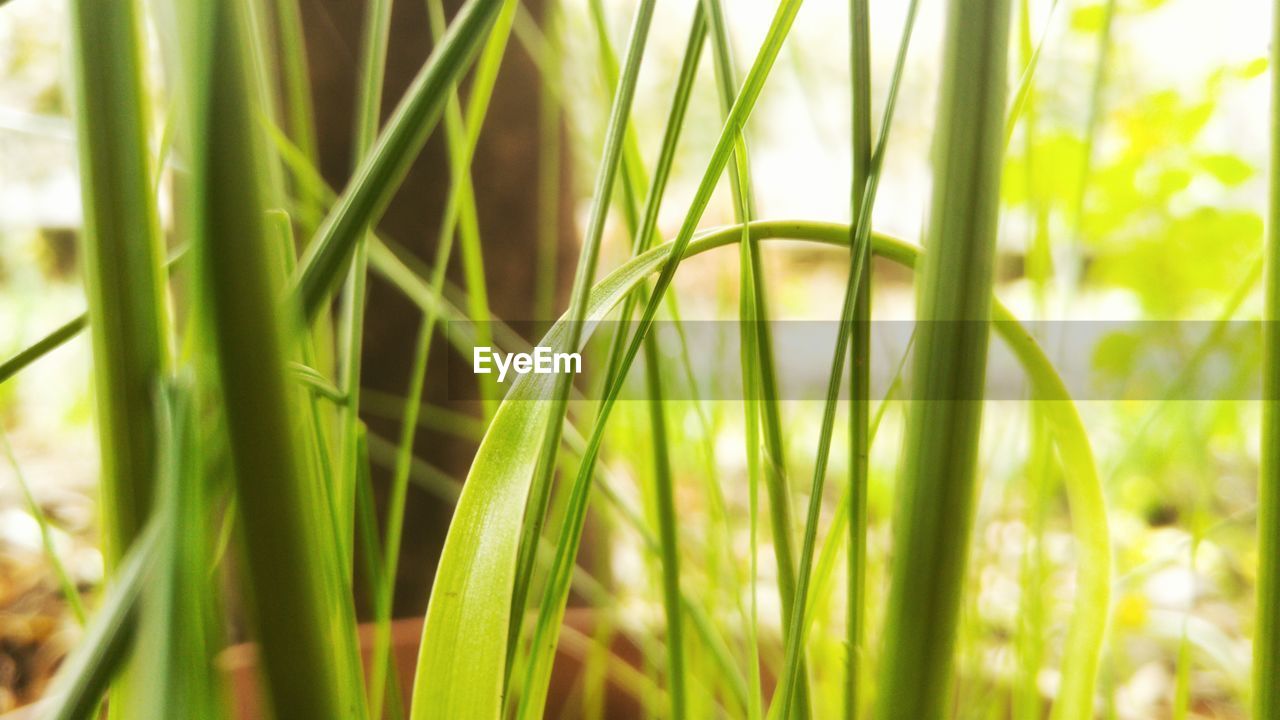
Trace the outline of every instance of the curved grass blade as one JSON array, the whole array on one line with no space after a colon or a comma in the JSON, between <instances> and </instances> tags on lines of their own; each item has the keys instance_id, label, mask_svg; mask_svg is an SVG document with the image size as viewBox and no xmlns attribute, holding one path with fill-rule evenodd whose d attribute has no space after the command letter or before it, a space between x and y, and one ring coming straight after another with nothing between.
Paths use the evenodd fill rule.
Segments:
<instances>
[{"instance_id":1,"label":"curved grass blade","mask_svg":"<svg viewBox=\"0 0 1280 720\"><path fill-rule=\"evenodd\" d=\"M86 612L78 589L68 573L55 544L50 524L40 505L36 500L10 444L7 433L0 426L0 444L12 468L29 513L35 520L39 528L42 548L46 559L54 571L61 592L77 623L82 626L86 623Z\"/></svg>"},{"instance_id":2,"label":"curved grass blade","mask_svg":"<svg viewBox=\"0 0 1280 720\"><path fill-rule=\"evenodd\" d=\"M525 375L514 384L481 444L459 500L446 542L429 606L419 662L419 679L426 668L432 671L420 684L417 702L428 703L425 717L448 716L451 702L471 701L483 704L464 707L493 709L474 716L494 717L501 706L500 689L515 559L536 450L549 415L550 378L544 375ZM1068 642L1068 657L1083 658L1095 672L1104 628L1081 608L1106 608L1110 581L1110 550L1104 504L1087 436L1064 385L1035 341L998 302L993 305L994 330L1008 343L1026 370L1050 420L1065 468L1074 533L1082 550L1076 615ZM593 327L651 274L669 264L675 243L654 248L622 266L595 286L588 304L587 326ZM838 224L782 221L753 223L749 229L755 239L785 238L848 247L850 227ZM742 227L734 226L706 233L685 246L686 258L741 241ZM871 236L874 254L912 268L920 255L915 247L880 235ZM566 351L567 320L560 321L538 344ZM1076 659L1063 666L1066 677L1080 673L1081 663ZM1093 684L1091 675L1079 683Z\"/></svg>"}]
</instances>

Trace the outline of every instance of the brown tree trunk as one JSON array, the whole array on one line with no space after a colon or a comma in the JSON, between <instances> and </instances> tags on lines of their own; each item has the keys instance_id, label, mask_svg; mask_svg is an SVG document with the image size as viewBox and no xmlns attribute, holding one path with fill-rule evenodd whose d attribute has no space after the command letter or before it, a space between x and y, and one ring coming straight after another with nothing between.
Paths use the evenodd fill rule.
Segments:
<instances>
[{"instance_id":1,"label":"brown tree trunk","mask_svg":"<svg viewBox=\"0 0 1280 720\"><path fill-rule=\"evenodd\" d=\"M495 316L511 320L547 320L528 316L534 299L537 263L538 185L540 154L538 111L542 87L536 66L513 37L502 66L472 167L491 309ZM363 0L302 0L303 18L310 65L321 171L333 187L344 187L351 169L354 102L364 5ZM378 231L428 261L434 252L450 182L442 123L431 137L381 221ZM420 312L393 289L371 274L363 357L363 386L403 396L406 392ZM423 493L410 490L395 603L397 615L424 612L440 550L453 507ZM394 4L384 90L383 119L388 116L430 52L431 40L424 0L402 0ZM478 403L447 400L450 382L455 389L474 385L474 377L456 357L446 365L447 344L439 337L433 344L425 396L428 401L478 413ZM416 439L415 453L459 478L464 476L476 447L451 435L422 431ZM560 266L572 261L572 220L568 193L563 193L559 208ZM371 431L391 440L399 434L399 423L367 418ZM380 500L390 473L374 468ZM569 276L568 270L558 273L561 298ZM454 13L461 2L446 0L446 12ZM536 0L528 5L538 12L543 4ZM450 274L459 281L456 260Z\"/></svg>"}]
</instances>

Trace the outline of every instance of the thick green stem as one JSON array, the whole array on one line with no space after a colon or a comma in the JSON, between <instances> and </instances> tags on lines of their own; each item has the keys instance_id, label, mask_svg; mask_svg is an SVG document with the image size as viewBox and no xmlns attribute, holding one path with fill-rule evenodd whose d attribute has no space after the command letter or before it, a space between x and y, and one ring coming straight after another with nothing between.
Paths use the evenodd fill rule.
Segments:
<instances>
[{"instance_id":1,"label":"thick green stem","mask_svg":"<svg viewBox=\"0 0 1280 720\"><path fill-rule=\"evenodd\" d=\"M108 564L113 567L144 525L152 502L157 458L157 426L154 391L168 364L162 244L155 207L148 140L147 109L142 77L142 21L136 1L106 2L79 0L71 4L75 67L76 110L85 226L85 271L94 354L95 383L102 462L104 537Z\"/></svg>"},{"instance_id":2,"label":"thick green stem","mask_svg":"<svg viewBox=\"0 0 1280 720\"><path fill-rule=\"evenodd\" d=\"M977 456L991 306L1002 153L1009 15L1009 0L951 0L948 11L935 151L934 182L918 311L921 326L913 377L918 401L910 407L894 535L894 558L879 688L879 719L930 720L944 717L948 703L955 638L977 482Z\"/></svg>"},{"instance_id":3,"label":"thick green stem","mask_svg":"<svg viewBox=\"0 0 1280 720\"><path fill-rule=\"evenodd\" d=\"M209 365L217 370L217 403L225 416L245 554L247 606L256 631L268 703L276 717L330 718L359 716L360 699L353 680L339 672L336 648L346 647L340 600L332 591L338 558L326 555L335 546L324 512L330 501L307 455L295 416L298 400L285 371L292 341L300 329L292 304L281 305L280 266L272 256L272 233L267 223L272 173L259 119L261 92L256 86L252 52L255 42L249 7L241 0L180 5L186 89L192 104L187 114L192 189L190 212L194 265Z\"/></svg>"}]
</instances>

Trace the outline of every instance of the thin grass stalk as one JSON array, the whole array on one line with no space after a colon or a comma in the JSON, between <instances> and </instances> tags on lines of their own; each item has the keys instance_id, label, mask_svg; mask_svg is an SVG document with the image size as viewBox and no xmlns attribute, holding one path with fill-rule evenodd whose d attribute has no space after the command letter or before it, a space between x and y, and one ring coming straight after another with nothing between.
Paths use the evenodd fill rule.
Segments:
<instances>
[{"instance_id":1,"label":"thin grass stalk","mask_svg":"<svg viewBox=\"0 0 1280 720\"><path fill-rule=\"evenodd\" d=\"M533 318L540 322L550 322L553 318L557 282L558 248L560 233L561 179L564 129L560 99L545 86L539 96L538 216L536 268L537 272L533 305ZM553 0L544 9L544 24L547 28L546 56L542 60L550 65L544 72L558 72L562 61L558 31L559 4Z\"/></svg>"},{"instance_id":2,"label":"thin grass stalk","mask_svg":"<svg viewBox=\"0 0 1280 720\"><path fill-rule=\"evenodd\" d=\"M1258 514L1258 559L1257 599L1253 648L1253 715L1260 720L1275 720L1280 717L1280 685L1274 681L1280 674L1280 70L1280 2L1274 2L1273 7L1271 57L1272 70L1271 103L1271 153L1266 260L1266 298L1264 308L1264 359Z\"/></svg>"},{"instance_id":3,"label":"thin grass stalk","mask_svg":"<svg viewBox=\"0 0 1280 720\"><path fill-rule=\"evenodd\" d=\"M474 189L470 168L473 143L469 138L478 137L479 127L473 134L467 127L455 87L447 101L444 115L445 131L452 181L448 210L456 219L470 315L477 335L477 345L492 346L491 320ZM481 68L495 74L509 36L509 20L491 34L481 61ZM485 417L491 418L500 396L495 378L486 375L477 379ZM446 24L443 5L440 0L429 0L428 13L434 43L442 40ZM513 16L512 3L505 3L506 16L500 11L499 23ZM490 48L497 48L497 59L489 58ZM493 77L482 79L482 87L485 82L492 83Z\"/></svg>"},{"instance_id":4,"label":"thin grass stalk","mask_svg":"<svg viewBox=\"0 0 1280 720\"><path fill-rule=\"evenodd\" d=\"M658 547L668 640L667 676L669 680L672 718L684 718L688 712L685 676L687 672L680 584L678 533L675 519L673 481L666 443L667 429L659 347L655 336L646 339L646 381L653 461L654 507L659 533ZM632 254L637 255L648 249L652 239L657 237L657 217L669 177L706 34L704 15L700 6L695 10L653 179L642 212L636 209L636 184L644 180L636 142L629 121L625 130L622 161L623 204L632 238ZM606 383L612 379L621 355L626 325L632 315L635 303L643 298L639 292L628 295L619 318L621 322L610 347L605 375ZM599 44L606 68L615 67L612 48L604 31L602 7L595 1L592 15L599 37ZM615 73L607 73L609 81L616 83Z\"/></svg>"},{"instance_id":5,"label":"thin grass stalk","mask_svg":"<svg viewBox=\"0 0 1280 720\"><path fill-rule=\"evenodd\" d=\"M357 428L357 472L355 494L355 549L366 569L366 591L375 604L379 601L386 585L382 573L386 562L378 535L378 526L373 492L370 459L370 436L363 422ZM386 669L380 670L380 679L375 679L375 673L371 670L367 691L370 696L370 717L397 720L405 715L401 699L395 654L378 646L378 635L382 630L380 625L375 627L375 641L371 653L370 665L376 665L379 657L385 658ZM388 459L387 467L394 470L398 449L394 444L377 438L378 442L383 443ZM389 619L379 621L389 627ZM392 697L391 703L386 703L386 696ZM394 417L402 417L398 411Z\"/></svg>"},{"instance_id":6,"label":"thin grass stalk","mask_svg":"<svg viewBox=\"0 0 1280 720\"><path fill-rule=\"evenodd\" d=\"M833 440L835 416L845 369L846 356L853 342L854 329L857 324L858 300L864 293L863 280L869 277L871 220L903 71L919 5L917 0L911 0L896 58L878 138L873 152L867 161L865 186L861 189L850 239L850 266L817 446L796 591L798 599L807 597L810 585L828 461ZM783 674L780 680L779 697L774 704L784 718L790 715L792 701L797 692L795 686L802 681L802 655L808 627L805 602L796 602L792 609L791 625L796 630L787 640ZM853 418L852 433L865 421ZM869 304L869 293L862 304Z\"/></svg>"},{"instance_id":7,"label":"thin grass stalk","mask_svg":"<svg viewBox=\"0 0 1280 720\"><path fill-rule=\"evenodd\" d=\"M46 515L33 494L22 469L14 453L4 428L0 426L0 446L12 468L29 513L38 525L43 553L47 561L54 571L61 592L77 623L81 626L85 625L87 616L79 591L68 572L55 543L51 526Z\"/></svg>"},{"instance_id":8,"label":"thin grass stalk","mask_svg":"<svg viewBox=\"0 0 1280 720\"><path fill-rule=\"evenodd\" d=\"M621 160L626 129L655 4L654 0L642 0L636 7L622 73L612 103L602 156L592 195L593 200L571 291L568 314L571 319L569 346L576 347L582 335L588 295L594 282L604 228ZM509 680L513 658L521 636L525 603L533 573L536 545L545 520L573 375L560 373L556 378L551 400L550 416L539 451L517 562L508 635L506 674ZM542 712L542 703L525 703L532 685L526 681L520 707L520 717L526 717L529 712ZM530 673L534 672L535 663L530 663ZM535 644L534 658L540 654Z\"/></svg>"},{"instance_id":9,"label":"thin grass stalk","mask_svg":"<svg viewBox=\"0 0 1280 720\"><path fill-rule=\"evenodd\" d=\"M870 425L871 277L870 249L868 244L861 266L861 275L857 280L858 292L855 298L850 359L850 401L849 500L847 504L849 540L847 558L846 670L843 701L846 720L854 720L859 716L866 578L867 499L869 479L869 454L872 437ZM865 203L872 155L870 89L870 28L868 0L850 0L851 146L851 213L858 213ZM850 247L858 248L855 238Z\"/></svg>"},{"instance_id":10,"label":"thin grass stalk","mask_svg":"<svg viewBox=\"0 0 1280 720\"><path fill-rule=\"evenodd\" d=\"M162 545L170 532L166 518L156 512L118 562L116 571L109 581L101 602L86 629L85 635L67 659L63 661L39 709L41 717L50 720L84 720L95 717L107 687L126 664L135 628L136 609L149 575L154 567Z\"/></svg>"},{"instance_id":11,"label":"thin grass stalk","mask_svg":"<svg viewBox=\"0 0 1280 720\"><path fill-rule=\"evenodd\" d=\"M926 239L927 258L920 281L919 318L927 326L918 340L913 378L920 401L910 407L895 527L894 558L879 688L879 718L925 720L943 717L948 704L952 659L976 485L978 437L990 315L1001 168L1010 8L1008 0L972 1L949 2L943 56L943 72L935 143L934 190Z\"/></svg>"},{"instance_id":12,"label":"thin grass stalk","mask_svg":"<svg viewBox=\"0 0 1280 720\"><path fill-rule=\"evenodd\" d=\"M357 449L359 429L360 385L364 319L367 295L367 262L369 237L367 233L357 240L342 295L343 302L339 317L339 389L347 400L339 410L339 471L335 485L344 507L339 528L339 536L348 551L343 553L345 577L351 578L353 563L355 490L359 459ZM381 114L387 50L393 0L373 0L365 6L363 34L360 50L353 143L353 162L358 164L365 156L377 135ZM371 704L374 717L381 717L377 696ZM305 146L297 145L304 156L308 154Z\"/></svg>"},{"instance_id":13,"label":"thin grass stalk","mask_svg":"<svg viewBox=\"0 0 1280 720\"><path fill-rule=\"evenodd\" d=\"M1053 0L1049 7L1041 34L1033 49L1030 45L1030 16L1020 23L1020 49L1024 66L1018 83L1012 94L1005 126L1005 146L1009 145L1018 123L1025 113L1029 118L1034 116L1033 107L1034 77L1039 65L1041 53L1049 35L1054 14L1058 5L1058 0ZM1030 129L1035 123L1029 120L1025 137L1028 143L1035 133ZM1022 0L1024 7L1028 0Z\"/></svg>"},{"instance_id":14,"label":"thin grass stalk","mask_svg":"<svg viewBox=\"0 0 1280 720\"><path fill-rule=\"evenodd\" d=\"M622 156L623 206L633 239L633 255L648 249L650 238L657 237L656 220L673 160L706 32L706 24L700 6L693 20L653 181L642 213L636 211L636 185L643 183L643 174L633 133L628 124L624 131ZM684 677L686 672L679 584L678 553L672 495L670 465L664 442L655 441L653 445L656 516L658 520L661 556L667 560L661 564L664 601L669 636L667 673L671 681L672 716L683 717L687 711ZM666 437L666 421L657 359L659 355L656 337L646 339L646 356L652 359L645 367L649 392L649 415L654 437ZM619 81L616 58L604 27L602 6L596 1L591 7L607 83L617 88ZM623 330L616 334L609 352L605 378L608 383L621 356L625 325L619 325ZM624 323L629 319L639 295L633 293L626 300L620 317ZM530 506L535 518L546 513L538 509L545 498L537 497ZM509 645L508 674L512 668L511 657L519 638L514 632ZM526 558L520 565L521 578L530 567ZM514 601L517 607L523 607L523 592ZM531 527L529 533L541 531Z\"/></svg>"},{"instance_id":15,"label":"thin grass stalk","mask_svg":"<svg viewBox=\"0 0 1280 720\"><path fill-rule=\"evenodd\" d=\"M1045 653L1046 617L1043 595L1046 567L1044 540L1054 465L1048 423L1035 403L1029 407L1030 450L1026 465L1028 480L1024 497L1024 522L1029 531L1030 541L1022 556L1020 571L1019 613L1015 637L1015 651L1018 659L1011 702L1013 720L1036 720L1044 715L1039 681ZM1032 47L1031 0L1019 0L1019 55L1024 67L1022 83L1017 90L1006 123L1006 147L1009 142L1019 114L1023 114L1023 145L1028 203L1027 219L1030 233L1027 257L1027 275L1032 283L1036 317L1045 319L1047 287L1051 270L1047 206L1039 197L1036 174L1039 170L1036 155L1038 117L1033 78L1044 40ZM1048 12L1050 19L1056 7L1056 0Z\"/></svg>"},{"instance_id":16,"label":"thin grass stalk","mask_svg":"<svg viewBox=\"0 0 1280 720\"><path fill-rule=\"evenodd\" d=\"M362 426L359 418L364 319L367 297L368 246L372 229L370 224L356 241L344 288L339 330L339 355L340 389L347 400L340 410L339 486L344 499L349 499L352 512L342 516L351 523L340 529L340 538L350 538L352 549L357 543L356 526L360 508L360 487ZM360 50L353 143L353 162L358 165L367 156L380 127L387 53L393 5L393 0L373 0L365 6L363 33ZM371 718L383 719L387 682L385 645L389 645L389 613L374 612L376 623L369 680L366 690ZM382 582L381 566L368 571L375 580L374 604L379 611L389 603L390 592ZM346 576L352 576L354 552L344 553L344 560L349 560ZM365 517L362 526L368 532L369 522Z\"/></svg>"},{"instance_id":17,"label":"thin grass stalk","mask_svg":"<svg viewBox=\"0 0 1280 720\"><path fill-rule=\"evenodd\" d=\"M294 281L294 291L298 293L304 317L314 317L328 297L360 236L378 219L437 122L452 88L470 65L471 59L484 41L504 0L468 0L450 26L445 38L436 46L381 132L366 158L357 167L351 180L326 218L306 252Z\"/></svg>"},{"instance_id":18,"label":"thin grass stalk","mask_svg":"<svg viewBox=\"0 0 1280 720\"><path fill-rule=\"evenodd\" d=\"M295 400L285 370L291 333L299 327L289 313L295 306L279 304L280 291L265 213L272 177L258 118L262 94L255 86L251 9L242 2L180 5L183 71L191 104L187 116L192 182L190 206L195 275L210 361L217 370L217 401L225 415L245 553L247 603L259 643L267 704L277 716L330 717L357 715L364 704L351 678L340 676L333 648L346 645L329 571L338 561L324 554L334 543L326 538L324 482L314 475L293 419Z\"/></svg>"},{"instance_id":19,"label":"thin grass stalk","mask_svg":"<svg viewBox=\"0 0 1280 720\"><path fill-rule=\"evenodd\" d=\"M744 434L748 488L748 534L750 547L747 640L750 692L747 712L749 720L760 720L764 713L763 687L760 664L759 628L759 488L763 467L761 444L761 412L758 406L762 401L752 389L759 387L758 353L754 351L757 342L754 335L757 324L754 315L756 305L750 295L754 289L752 284L740 279L740 321L743 349L740 355L745 388L749 391L744 398ZM746 275L746 265L740 261L740 273Z\"/></svg>"},{"instance_id":20,"label":"thin grass stalk","mask_svg":"<svg viewBox=\"0 0 1280 720\"><path fill-rule=\"evenodd\" d=\"M639 225L639 199L648 183L640 156L638 137L632 122L628 118L624 133L621 161L621 205L628 227L633 229ZM603 0L588 0L589 18L596 36L596 42L601 69L608 92L616 95L621 72L617 55L609 35ZM652 242L661 242L661 238L655 235L644 239L646 246Z\"/></svg>"},{"instance_id":21,"label":"thin grass stalk","mask_svg":"<svg viewBox=\"0 0 1280 720\"><path fill-rule=\"evenodd\" d=\"M654 464L654 504L658 521L662 593L667 627L668 664L667 671L672 719L681 720L686 716L686 666L680 582L680 556L671 464L668 452L668 437L661 372L661 358L656 340L652 335L645 346L645 373L648 396L651 442Z\"/></svg>"},{"instance_id":22,"label":"thin grass stalk","mask_svg":"<svg viewBox=\"0 0 1280 720\"><path fill-rule=\"evenodd\" d=\"M1097 54L1091 86L1090 97L1084 130L1079 182L1074 199L1072 237L1078 257L1082 252L1085 208L1088 190L1092 175L1096 142L1104 105L1108 63L1112 48L1112 36L1117 7L1117 0L1107 0L1098 37ZM1069 281L1075 282L1080 269L1072 268L1073 275L1067 277Z\"/></svg>"},{"instance_id":23,"label":"thin grass stalk","mask_svg":"<svg viewBox=\"0 0 1280 720\"><path fill-rule=\"evenodd\" d=\"M779 6L756 60L732 109L685 220L659 277L618 371L606 393L571 492L567 518L558 545L558 550L544 594L533 644L533 655L526 671L525 694L522 698L521 716L528 717L542 707L549 682L551 661L564 611L572 561L578 550L589 496L590 480L609 414L620 392L622 382L652 324L658 308L714 189L716 181L725 168L742 127L754 104L800 7L802 0L784 0ZM571 326L570 333L581 332Z\"/></svg>"},{"instance_id":24,"label":"thin grass stalk","mask_svg":"<svg viewBox=\"0 0 1280 720\"><path fill-rule=\"evenodd\" d=\"M276 45L281 61L280 75L285 123L290 138L308 158L315 159L317 146L313 106L309 81L310 75L307 59L302 19L298 0L275 0L272 6Z\"/></svg>"},{"instance_id":25,"label":"thin grass stalk","mask_svg":"<svg viewBox=\"0 0 1280 720\"><path fill-rule=\"evenodd\" d=\"M741 353L755 356L754 367L744 372L744 378L749 384L744 390L762 401L745 405L746 410L762 413L759 427L762 431L763 455L759 468L765 472L777 570L784 643L792 631L790 623L795 596L794 533L778 394L771 327L763 260L757 243L746 234L740 247L741 285L744 289L739 304L751 303L751 313L739 312L745 323ZM701 0L709 19L718 93L723 117L727 116L733 105L737 83L727 23L721 0ZM748 152L744 134L740 131L735 139L735 162L728 164L735 220L743 225L754 218L754 194L750 177ZM801 716L808 716L808 681L800 690ZM802 662L801 675L808 678Z\"/></svg>"},{"instance_id":26,"label":"thin grass stalk","mask_svg":"<svg viewBox=\"0 0 1280 720\"><path fill-rule=\"evenodd\" d=\"M0 364L0 383L7 382L28 366L74 338L88 326L89 318L88 313L84 313L56 328L31 345L18 352Z\"/></svg>"}]
</instances>

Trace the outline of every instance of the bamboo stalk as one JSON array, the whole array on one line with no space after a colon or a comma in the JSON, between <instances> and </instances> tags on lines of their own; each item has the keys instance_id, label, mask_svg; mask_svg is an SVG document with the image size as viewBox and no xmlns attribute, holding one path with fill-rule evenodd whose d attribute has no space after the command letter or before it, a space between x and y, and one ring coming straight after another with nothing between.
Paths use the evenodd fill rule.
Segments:
<instances>
[{"instance_id":1,"label":"bamboo stalk","mask_svg":"<svg viewBox=\"0 0 1280 720\"><path fill-rule=\"evenodd\" d=\"M956 630L977 479L977 453L990 314L1000 183L1010 7L1008 0L953 0L948 6L938 120L934 144L934 188L926 240L926 261L919 283L918 321L925 324L918 338L914 375L916 402L910 407L894 533L894 558L879 688L878 719L928 720L944 717L947 706Z\"/></svg>"}]
</instances>

